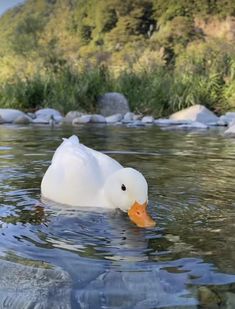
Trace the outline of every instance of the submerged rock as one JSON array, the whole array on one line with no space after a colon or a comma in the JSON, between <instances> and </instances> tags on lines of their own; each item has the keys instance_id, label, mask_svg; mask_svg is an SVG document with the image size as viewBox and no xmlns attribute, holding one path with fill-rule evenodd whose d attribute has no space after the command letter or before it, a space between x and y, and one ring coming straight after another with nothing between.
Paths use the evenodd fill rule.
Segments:
<instances>
[{"instance_id":1,"label":"submerged rock","mask_svg":"<svg viewBox=\"0 0 235 309\"><path fill-rule=\"evenodd\" d=\"M22 116L26 116L26 114L21 111L20 111L16 109L0 109L0 116L4 124L5 123L11 123L15 121L18 117Z\"/></svg>"},{"instance_id":2,"label":"submerged rock","mask_svg":"<svg viewBox=\"0 0 235 309\"><path fill-rule=\"evenodd\" d=\"M207 287L206 286L202 286L198 288L198 296L200 303L200 305L204 306L209 309L209 308L214 309L219 308L219 306L221 302L221 300L217 294Z\"/></svg>"},{"instance_id":3,"label":"submerged rock","mask_svg":"<svg viewBox=\"0 0 235 309\"><path fill-rule=\"evenodd\" d=\"M98 99L98 107L101 114L106 117L109 116L120 113L123 116L128 112L130 111L128 102L126 98L123 94L114 92L109 92L111 93L106 93Z\"/></svg>"},{"instance_id":4,"label":"submerged rock","mask_svg":"<svg viewBox=\"0 0 235 309\"><path fill-rule=\"evenodd\" d=\"M210 125L210 123L217 123L219 119L216 115L204 106L202 105L195 105L188 108L182 110L173 114L169 117L172 120L183 120L194 121L202 123L208 125Z\"/></svg>"},{"instance_id":5,"label":"submerged rock","mask_svg":"<svg viewBox=\"0 0 235 309\"><path fill-rule=\"evenodd\" d=\"M174 308L177 306L187 306L192 309L197 307L197 302L185 288L182 280L176 281L177 279L170 275L165 271L154 269L148 272L144 271L120 271L110 270L100 275L85 286L78 289L75 294L75 298L78 304L78 308L82 308L86 309L91 308L112 308L129 309L133 308L137 309L150 308L162 308L169 307ZM184 273L181 277L185 277Z\"/></svg>"},{"instance_id":6,"label":"submerged rock","mask_svg":"<svg viewBox=\"0 0 235 309\"><path fill-rule=\"evenodd\" d=\"M23 308L36 308L45 309L52 308L71 309L71 281L70 276L59 268L52 269L48 269L32 267L3 260L1 260L0 267L1 278L0 283L0 308L22 309Z\"/></svg>"}]
</instances>

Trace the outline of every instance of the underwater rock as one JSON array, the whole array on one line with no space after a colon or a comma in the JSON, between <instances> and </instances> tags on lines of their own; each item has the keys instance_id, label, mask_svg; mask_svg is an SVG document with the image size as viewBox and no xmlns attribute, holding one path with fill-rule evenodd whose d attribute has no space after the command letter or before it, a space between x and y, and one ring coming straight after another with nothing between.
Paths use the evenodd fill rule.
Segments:
<instances>
[{"instance_id":1,"label":"underwater rock","mask_svg":"<svg viewBox=\"0 0 235 309\"><path fill-rule=\"evenodd\" d=\"M36 308L45 309L52 308L71 309L71 280L68 274L59 268L50 269L38 268L15 263L3 260L1 260L0 267L1 278L0 283L0 308L22 309L23 308Z\"/></svg>"},{"instance_id":2,"label":"underwater rock","mask_svg":"<svg viewBox=\"0 0 235 309\"><path fill-rule=\"evenodd\" d=\"M206 286L202 286L198 288L198 296L200 303L200 305L205 306L203 307L210 309L208 308L214 309L219 308L219 306L221 302L221 300L217 294L207 287Z\"/></svg>"},{"instance_id":3,"label":"underwater rock","mask_svg":"<svg viewBox=\"0 0 235 309\"><path fill-rule=\"evenodd\" d=\"M91 308L97 308L142 309L158 308L180 306L190 306L191 309L197 308L197 300L190 296L189 292L184 287L183 280L176 282L177 278L174 281L174 276L169 275L166 271L152 268L149 272L121 270L123 271L110 270L100 275L92 281L82 288L80 288L76 291L75 296L77 302L80 308L86 309ZM181 277L186 277L183 273Z\"/></svg>"}]
</instances>

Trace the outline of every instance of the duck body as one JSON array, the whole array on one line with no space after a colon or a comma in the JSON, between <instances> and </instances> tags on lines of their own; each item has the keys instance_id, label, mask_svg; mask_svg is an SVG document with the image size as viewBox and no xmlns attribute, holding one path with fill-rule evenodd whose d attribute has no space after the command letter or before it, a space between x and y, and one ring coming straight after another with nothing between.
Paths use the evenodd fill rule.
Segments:
<instances>
[{"instance_id":1,"label":"duck body","mask_svg":"<svg viewBox=\"0 0 235 309\"><path fill-rule=\"evenodd\" d=\"M53 156L51 164L45 174L41 184L41 191L42 195L52 201L73 206L92 207L99 207L112 208L104 197L102 189L107 178L115 172L123 168L119 163L108 156L85 146L79 143L77 136L73 136L68 139L64 139L63 143L59 146Z\"/></svg>"},{"instance_id":2,"label":"duck body","mask_svg":"<svg viewBox=\"0 0 235 309\"><path fill-rule=\"evenodd\" d=\"M115 160L108 156L102 153L92 149L80 143L78 137L74 135L69 138L64 140L55 152L50 165L47 170L41 182L41 194L45 198L58 203L72 206L89 207L100 207L112 209L119 208L124 211L127 211L129 216L133 222L142 227L153 226L153 221L146 212L148 193L148 188L147 183L143 175L135 169L129 168L125 168Z\"/></svg>"}]
</instances>

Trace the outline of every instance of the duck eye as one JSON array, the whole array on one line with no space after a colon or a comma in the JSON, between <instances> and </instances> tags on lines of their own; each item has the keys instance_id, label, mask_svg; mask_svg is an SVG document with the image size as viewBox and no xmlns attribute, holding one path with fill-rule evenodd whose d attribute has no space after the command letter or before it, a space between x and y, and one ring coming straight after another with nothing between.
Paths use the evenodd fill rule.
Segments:
<instances>
[{"instance_id":1,"label":"duck eye","mask_svg":"<svg viewBox=\"0 0 235 309\"><path fill-rule=\"evenodd\" d=\"M124 191L126 191L126 186L123 184L122 183L121 189Z\"/></svg>"}]
</instances>

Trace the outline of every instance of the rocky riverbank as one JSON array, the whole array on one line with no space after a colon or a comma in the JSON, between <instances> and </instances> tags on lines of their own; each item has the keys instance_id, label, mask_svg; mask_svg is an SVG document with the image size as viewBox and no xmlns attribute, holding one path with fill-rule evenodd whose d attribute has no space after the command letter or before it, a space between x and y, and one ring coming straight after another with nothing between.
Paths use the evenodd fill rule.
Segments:
<instances>
[{"instance_id":1,"label":"rocky riverbank","mask_svg":"<svg viewBox=\"0 0 235 309\"><path fill-rule=\"evenodd\" d=\"M224 134L227 136L235 136L235 112L227 112L226 114L219 117L202 105L195 105L175 113L166 118L156 119L151 115L142 115L131 112L127 100L122 94L116 93L106 93L100 100L98 106L99 114L89 114L78 111L69 111L66 115L62 115L59 111L51 108L40 109L34 113L25 113L19 110L13 109L0 109L0 123L2 124L6 123L21 124L46 125L50 126L66 124L76 126L88 124L126 125L127 126L134 127L154 125L168 127L175 129L195 129L206 130L216 126L226 127Z\"/></svg>"}]
</instances>

